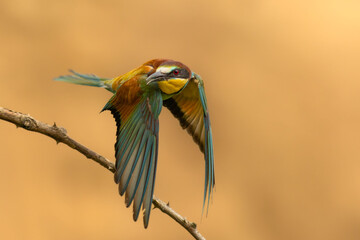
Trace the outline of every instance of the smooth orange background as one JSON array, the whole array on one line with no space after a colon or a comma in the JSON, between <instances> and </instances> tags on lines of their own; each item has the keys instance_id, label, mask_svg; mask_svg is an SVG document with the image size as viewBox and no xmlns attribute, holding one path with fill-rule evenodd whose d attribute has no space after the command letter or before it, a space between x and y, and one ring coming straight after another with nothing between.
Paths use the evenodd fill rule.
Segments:
<instances>
[{"instance_id":1,"label":"smooth orange background","mask_svg":"<svg viewBox=\"0 0 360 240\"><path fill-rule=\"evenodd\" d=\"M13 0L0 2L0 106L23 112L50 124L54 122L67 129L70 136L110 159L114 159L115 124L110 112L98 113L111 96L106 90L51 81L55 77L66 73L69 68L106 77L116 77L153 58L165 57L181 61L204 78L213 129L215 151L216 189L208 217L201 220L201 214L204 178L204 161L199 149L166 108L160 116L160 147L155 194L189 219L198 223L198 229L208 239L287 240L305 240L360 239L360 1L272 1L247 0L197 1L84 1ZM157 209L152 212L149 229L143 230L142 221L133 222L131 210L126 208L110 172L71 149L47 137L20 129L9 123L0 120L0 239L191 239L190 235L176 223Z\"/></svg>"}]
</instances>

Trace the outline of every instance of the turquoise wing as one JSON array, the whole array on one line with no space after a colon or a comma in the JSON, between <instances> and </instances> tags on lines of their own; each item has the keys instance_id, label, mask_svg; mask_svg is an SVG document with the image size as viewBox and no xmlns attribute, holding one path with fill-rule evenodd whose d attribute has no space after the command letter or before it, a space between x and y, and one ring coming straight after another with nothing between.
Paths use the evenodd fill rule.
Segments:
<instances>
[{"instance_id":1,"label":"turquoise wing","mask_svg":"<svg viewBox=\"0 0 360 240\"><path fill-rule=\"evenodd\" d=\"M110 110L117 122L117 139L115 144L116 170L114 177L115 182L119 185L119 191L120 195L125 194L125 203L128 208L133 202L133 218L135 222L138 218L141 207L144 211L143 219L145 228L148 226L152 203L158 154L159 124L158 117L162 107L162 100L161 93L157 91L150 93L141 93L139 89L134 87L124 91L139 91L133 99L124 99L122 93L122 88L127 86L124 84L117 92L105 107L104 110Z\"/></svg>"},{"instance_id":2,"label":"turquoise wing","mask_svg":"<svg viewBox=\"0 0 360 240\"><path fill-rule=\"evenodd\" d=\"M214 167L214 158L212 136L212 132L210 124L210 120L204 88L203 82L200 76L194 73L192 78L184 89L178 94L168 99L163 102L164 106L168 108L176 118L180 121L180 125L192 136L195 142L199 145L200 149L204 154L205 162L205 184L203 206L205 206L206 199L208 199L207 206L207 211L209 206L209 201L212 195L215 184Z\"/></svg>"}]
</instances>

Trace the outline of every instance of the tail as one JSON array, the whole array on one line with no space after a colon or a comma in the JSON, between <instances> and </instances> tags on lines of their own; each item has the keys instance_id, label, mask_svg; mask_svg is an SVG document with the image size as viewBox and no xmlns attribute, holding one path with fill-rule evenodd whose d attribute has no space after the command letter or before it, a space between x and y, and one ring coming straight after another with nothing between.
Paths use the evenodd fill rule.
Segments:
<instances>
[{"instance_id":1,"label":"tail","mask_svg":"<svg viewBox=\"0 0 360 240\"><path fill-rule=\"evenodd\" d=\"M67 82L76 84L90 86L97 87L101 87L113 92L110 82L111 79L104 78L100 78L95 75L89 74L81 74L76 72L72 70L68 70L74 75L67 75L58 77L53 80Z\"/></svg>"}]
</instances>

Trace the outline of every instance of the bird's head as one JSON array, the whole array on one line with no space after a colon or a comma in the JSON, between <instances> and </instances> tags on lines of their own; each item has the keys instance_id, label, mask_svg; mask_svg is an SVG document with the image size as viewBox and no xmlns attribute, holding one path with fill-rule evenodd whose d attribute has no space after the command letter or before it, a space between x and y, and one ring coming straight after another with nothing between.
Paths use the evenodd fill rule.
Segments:
<instances>
[{"instance_id":1,"label":"bird's head","mask_svg":"<svg viewBox=\"0 0 360 240\"><path fill-rule=\"evenodd\" d=\"M161 91L165 94L170 95L175 94L180 91L186 86L192 75L191 70L185 65L179 62L171 60L166 60L159 64L159 65L155 70L155 72L150 75L146 80L147 85L155 84L156 83Z\"/></svg>"}]
</instances>

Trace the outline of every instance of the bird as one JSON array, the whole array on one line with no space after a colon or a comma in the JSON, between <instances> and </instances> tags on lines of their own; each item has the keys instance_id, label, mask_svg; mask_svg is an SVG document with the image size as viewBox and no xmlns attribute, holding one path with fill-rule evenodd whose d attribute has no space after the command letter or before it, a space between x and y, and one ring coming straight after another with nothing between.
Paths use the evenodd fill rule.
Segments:
<instances>
[{"instance_id":1,"label":"bird","mask_svg":"<svg viewBox=\"0 0 360 240\"><path fill-rule=\"evenodd\" d=\"M141 208L143 212L143 224L145 229L148 227L153 197L158 156L159 138L159 115L163 106L169 109L173 116L177 118L182 128L188 132L204 154L205 164L205 181L202 213L206 204L208 213L209 201L212 197L215 184L213 143L208 107L202 78L181 62L168 59L153 59L123 75L113 78L101 78L92 74L83 74L70 70L71 74L58 77L54 80L89 86L104 88L114 94L100 112L109 110L116 121L115 168L114 180L122 197L125 193L125 203L127 208L133 205L133 220L137 221Z\"/></svg>"}]
</instances>

